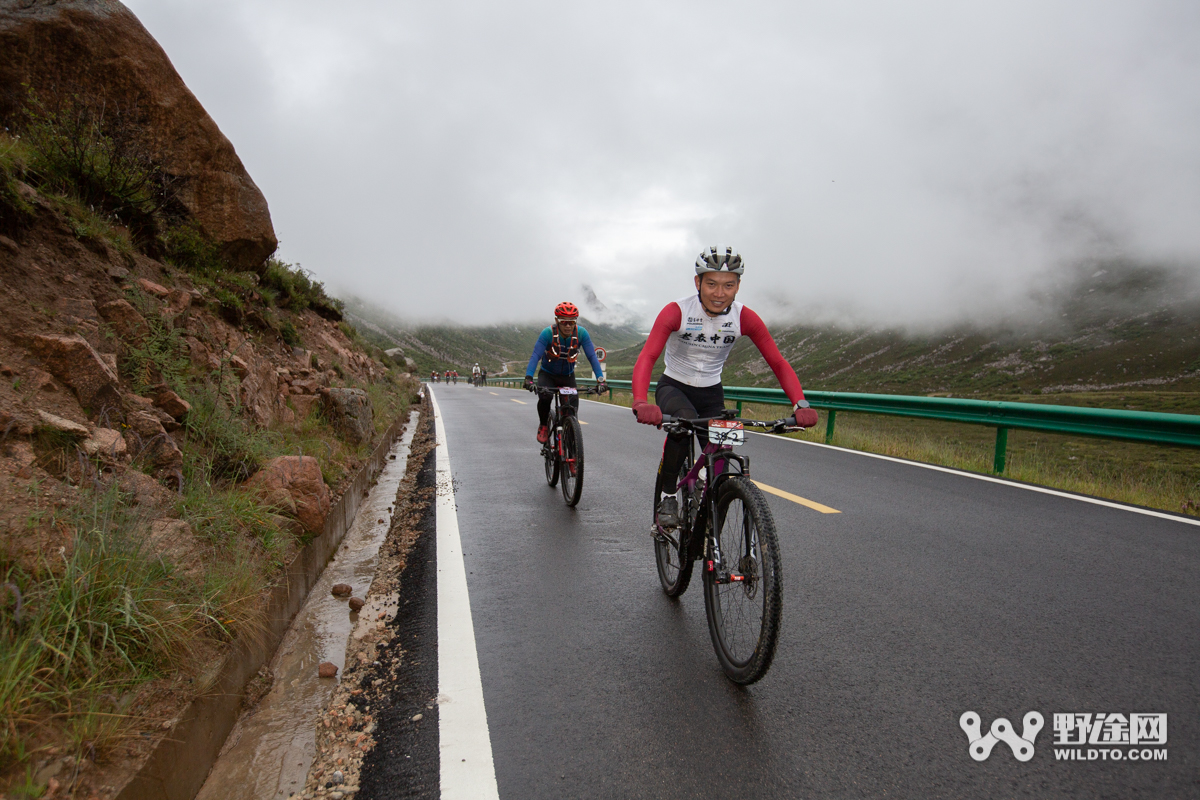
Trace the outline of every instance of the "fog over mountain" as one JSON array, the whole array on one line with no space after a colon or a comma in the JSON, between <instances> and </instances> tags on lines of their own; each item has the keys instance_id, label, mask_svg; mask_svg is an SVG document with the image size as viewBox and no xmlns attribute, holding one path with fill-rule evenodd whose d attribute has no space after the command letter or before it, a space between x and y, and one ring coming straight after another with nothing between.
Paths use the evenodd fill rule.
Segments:
<instances>
[{"instance_id":1,"label":"fog over mountain","mask_svg":"<svg viewBox=\"0 0 1200 800\"><path fill-rule=\"evenodd\" d=\"M373 0L337 6L307 0L129 0L128 4L165 48L186 81L232 141L269 202L283 257L310 269L336 291L368 298L405 318L479 323L543 318L563 298L607 309L614 321L651 318L664 303L690 292L691 263L705 244L732 244L748 259L742 299L775 320L924 327L1038 314L1036 297L1095 262L1112 259L1168 267L1188 280L1200 268L1200 4L1187 0L1016 0L1004 3L888 2L543 2L403 4Z\"/></svg>"}]
</instances>

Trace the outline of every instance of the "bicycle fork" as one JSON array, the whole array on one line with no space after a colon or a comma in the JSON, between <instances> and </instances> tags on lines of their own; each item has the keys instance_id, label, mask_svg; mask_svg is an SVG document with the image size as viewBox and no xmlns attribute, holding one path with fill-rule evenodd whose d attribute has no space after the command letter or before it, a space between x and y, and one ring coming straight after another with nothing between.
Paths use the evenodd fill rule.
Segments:
<instances>
[{"instance_id":1,"label":"bicycle fork","mask_svg":"<svg viewBox=\"0 0 1200 800\"><path fill-rule=\"evenodd\" d=\"M720 533L718 529L716 480L714 480L706 493L710 533L706 538L706 552L705 570L713 574L712 580L717 584L744 583L749 575L751 581L755 577L751 570L759 562L760 556L758 538L747 517L743 515L741 522L741 532L745 545L744 551L747 555L732 569L726 569L720 543ZM730 461L738 464L738 475L749 477L749 458L735 455L726 450L710 449L710 445L704 448L710 474L719 475L729 468Z\"/></svg>"}]
</instances>

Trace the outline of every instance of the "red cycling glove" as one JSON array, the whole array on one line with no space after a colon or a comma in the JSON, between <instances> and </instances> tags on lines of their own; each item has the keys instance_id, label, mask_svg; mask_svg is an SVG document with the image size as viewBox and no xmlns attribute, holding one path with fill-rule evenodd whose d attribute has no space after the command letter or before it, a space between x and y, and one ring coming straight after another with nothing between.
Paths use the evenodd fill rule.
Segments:
<instances>
[{"instance_id":1,"label":"red cycling glove","mask_svg":"<svg viewBox=\"0 0 1200 800\"><path fill-rule=\"evenodd\" d=\"M796 425L801 427L808 428L816 426L818 421L818 415L816 409L810 408L798 408L795 412Z\"/></svg>"},{"instance_id":2,"label":"red cycling glove","mask_svg":"<svg viewBox=\"0 0 1200 800\"><path fill-rule=\"evenodd\" d=\"M639 423L658 426L662 423L662 410L656 405L651 404L644 400L638 400L634 402L632 409Z\"/></svg>"}]
</instances>

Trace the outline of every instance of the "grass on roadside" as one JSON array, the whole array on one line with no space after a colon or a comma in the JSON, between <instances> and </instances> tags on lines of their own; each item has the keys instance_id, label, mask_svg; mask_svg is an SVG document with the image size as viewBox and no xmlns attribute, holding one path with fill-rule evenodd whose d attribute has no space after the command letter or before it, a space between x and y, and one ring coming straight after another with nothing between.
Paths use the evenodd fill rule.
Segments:
<instances>
[{"instance_id":1,"label":"grass on roadside","mask_svg":"<svg viewBox=\"0 0 1200 800\"><path fill-rule=\"evenodd\" d=\"M8 587L0 600L0 766L28 763L47 742L65 740L77 756L113 745L129 728L128 698L139 685L168 671L186 668L197 642L219 621L222 611L216 601L180 575L171 563L147 553L140 535L147 525L116 488L89 493L88 500L69 521L74 533L71 549L48 552L33 571L0 561L0 574Z\"/></svg>"}]
</instances>

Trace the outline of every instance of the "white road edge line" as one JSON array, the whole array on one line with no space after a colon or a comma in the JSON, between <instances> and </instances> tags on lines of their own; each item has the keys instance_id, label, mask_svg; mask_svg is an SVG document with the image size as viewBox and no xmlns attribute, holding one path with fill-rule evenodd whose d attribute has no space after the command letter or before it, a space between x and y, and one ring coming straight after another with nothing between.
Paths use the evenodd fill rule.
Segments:
<instances>
[{"instance_id":1,"label":"white road edge line","mask_svg":"<svg viewBox=\"0 0 1200 800\"><path fill-rule=\"evenodd\" d=\"M873 458L954 475L958 476L1078 501L1196 526L1200 526L1200 519L1191 519L1153 510L1140 508L1119 503L1011 481L996 477L967 472L937 465L928 464L825 444L755 432L749 432L755 435L768 436L772 438L797 444L836 450L840 452Z\"/></svg>"},{"instance_id":2,"label":"white road edge line","mask_svg":"<svg viewBox=\"0 0 1200 800\"><path fill-rule=\"evenodd\" d=\"M438 607L438 689L440 752L440 796L445 800L464 798L498 798L498 793L468 593L465 567L456 510L446 432L434 392L430 389L429 394L435 418L436 448L437 603Z\"/></svg>"}]
</instances>

